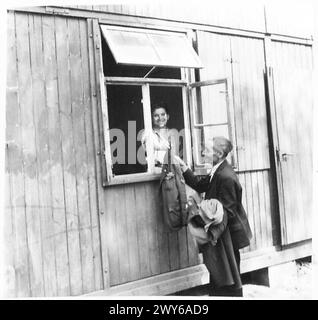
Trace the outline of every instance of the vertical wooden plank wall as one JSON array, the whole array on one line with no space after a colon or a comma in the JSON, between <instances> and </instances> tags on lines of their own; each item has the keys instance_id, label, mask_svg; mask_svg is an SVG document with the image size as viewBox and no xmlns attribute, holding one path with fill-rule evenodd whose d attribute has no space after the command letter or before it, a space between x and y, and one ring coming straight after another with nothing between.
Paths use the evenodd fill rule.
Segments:
<instances>
[{"instance_id":1,"label":"vertical wooden plank wall","mask_svg":"<svg viewBox=\"0 0 318 320\"><path fill-rule=\"evenodd\" d=\"M6 261L8 264L7 270L10 275L10 279L8 285L8 293L20 296L29 296L31 292L29 259L27 250L28 249L25 202L24 171L23 150L21 123L21 112L19 103L20 99L19 94L18 66L17 61L17 48L16 41L17 37L15 28L16 22L16 18L14 15L8 16L8 38L7 56L8 60L7 79L7 102L11 108L7 108L6 119L7 123L6 132L7 145L6 152L6 174L8 178L7 194L6 213L5 227L8 247L13 250L7 252Z\"/></svg>"},{"instance_id":2,"label":"vertical wooden plank wall","mask_svg":"<svg viewBox=\"0 0 318 320\"><path fill-rule=\"evenodd\" d=\"M32 266L29 270L31 295L39 296L43 295L43 281L42 252L40 216L39 214L37 182L38 174L36 154L36 139L34 127L34 120L33 113L34 103L32 98L33 94L33 85L30 60L30 46L28 34L29 26L29 19L25 19L23 15L16 15L16 23L20 27L16 29L17 45L18 83L19 88L24 88L19 93L19 104L21 115L21 122L22 144L24 168L25 208L27 234L28 253L29 265Z\"/></svg>"},{"instance_id":3,"label":"vertical wooden plank wall","mask_svg":"<svg viewBox=\"0 0 318 320\"><path fill-rule=\"evenodd\" d=\"M222 78L228 78L233 93L234 131L234 139L237 145L237 151L238 173L243 189L243 201L253 232L252 244L243 252L263 249L273 245L272 222L273 209L270 184L270 174L269 151L263 72L265 67L263 41L259 39L246 38L203 32L198 32L198 53L205 67L200 72L200 81Z\"/></svg>"},{"instance_id":4,"label":"vertical wooden plank wall","mask_svg":"<svg viewBox=\"0 0 318 320\"><path fill-rule=\"evenodd\" d=\"M270 167L269 160L269 150L267 128L267 118L266 111L263 73L265 68L263 40L231 36L231 43L232 64L233 76L233 87L235 106L234 114L237 121L235 121L237 135L236 139L238 148L238 167L240 171L250 170L267 169Z\"/></svg>"},{"instance_id":5,"label":"vertical wooden plank wall","mask_svg":"<svg viewBox=\"0 0 318 320\"><path fill-rule=\"evenodd\" d=\"M170 232L163 223L158 193L159 181L145 183L131 184L120 186L108 187L104 199L109 223L106 225L107 229L102 231L107 234L107 242L109 251L110 281L111 286L156 275L175 270L195 265L198 263L198 255L191 237L187 233L186 229L175 232Z\"/></svg>"},{"instance_id":6,"label":"vertical wooden plank wall","mask_svg":"<svg viewBox=\"0 0 318 320\"><path fill-rule=\"evenodd\" d=\"M315 17L314 14L313 2L309 1L297 1L289 4L282 2L278 2L265 3L266 25L266 29L268 33L273 34L279 34L296 37L311 39L313 38L314 32ZM299 21L299 23L295 23L295 21Z\"/></svg>"},{"instance_id":7,"label":"vertical wooden plank wall","mask_svg":"<svg viewBox=\"0 0 318 320\"><path fill-rule=\"evenodd\" d=\"M9 292L14 296L57 296L76 295L102 289L103 284L97 202L98 198L96 176L95 145L93 132L87 26L86 20L68 19L56 17L14 13L10 12L8 16L8 65L7 90L7 144L6 155L7 199L7 240L12 249L7 256L8 269L12 275Z\"/></svg>"},{"instance_id":8,"label":"vertical wooden plank wall","mask_svg":"<svg viewBox=\"0 0 318 320\"><path fill-rule=\"evenodd\" d=\"M53 236L54 232L52 227L50 218L52 214L51 203L51 187L50 189L51 176L48 170L49 156L49 147L48 134L46 129L48 124L46 105L45 88L43 80L44 72L43 44L41 30L42 20L40 16L29 16L30 42L30 52L31 60L33 96L33 122L35 130L36 154L39 203L39 215L41 219L42 242L43 276L44 291L42 295L54 296L57 295L56 263L54 254L55 250L55 240Z\"/></svg>"},{"instance_id":9,"label":"vertical wooden plank wall","mask_svg":"<svg viewBox=\"0 0 318 320\"><path fill-rule=\"evenodd\" d=\"M180 4L179 2L172 2L168 4L155 2L149 4L145 3L141 4L135 4L90 6L81 6L82 9L105 12L138 16L145 17L151 17L186 22L193 22L239 29L252 30L261 32L265 32L265 28L264 9L263 4L259 3L251 4L252 3L247 4L241 3L237 5L233 2L225 2L220 3L216 2L211 3L202 3L199 5L194 2L188 2ZM249 13L253 10L253 14Z\"/></svg>"},{"instance_id":10,"label":"vertical wooden plank wall","mask_svg":"<svg viewBox=\"0 0 318 320\"><path fill-rule=\"evenodd\" d=\"M303 2L293 3L288 5L284 3L265 3L257 2L239 3L222 1L222 3L215 2L198 4L189 2L181 4L177 2L168 4L157 2L146 4L101 5L85 6L63 6L70 8L75 8L83 10L102 12L145 17L149 17L186 22L200 23L204 24L237 29L284 35L309 39L313 39L314 19L312 3L308 2ZM306 19L302 19L301 23L295 23L300 17L306 17Z\"/></svg>"},{"instance_id":11,"label":"vertical wooden plank wall","mask_svg":"<svg viewBox=\"0 0 318 320\"><path fill-rule=\"evenodd\" d=\"M78 88L74 87L71 79L72 71L72 51L71 44L74 34L68 39L69 32L69 24L73 24L73 20L67 20L63 18L57 17L54 20L54 26L56 37L56 52L57 74L57 81L59 104L59 117L58 121L60 125L62 156L64 193L65 209L65 218L67 234L67 245L69 260L69 277L71 294L77 294L81 291L82 279L79 231L78 203L76 186L76 166L74 136L75 136L73 124L73 108L77 101L72 100L74 97L74 92Z\"/></svg>"},{"instance_id":12,"label":"vertical wooden plank wall","mask_svg":"<svg viewBox=\"0 0 318 320\"><path fill-rule=\"evenodd\" d=\"M63 168L61 146L61 130L59 118L59 103L57 77L57 65L55 42L54 19L47 17L42 17L42 36L44 75L44 85L45 89L48 127L47 126L48 136L49 159L48 166L48 170L51 174L51 195L52 217L50 222L53 227L53 231L52 235L55 241L55 252L54 252L56 264L57 290L58 295L70 295L69 271L68 258L67 237L65 217L65 202Z\"/></svg>"}]
</instances>

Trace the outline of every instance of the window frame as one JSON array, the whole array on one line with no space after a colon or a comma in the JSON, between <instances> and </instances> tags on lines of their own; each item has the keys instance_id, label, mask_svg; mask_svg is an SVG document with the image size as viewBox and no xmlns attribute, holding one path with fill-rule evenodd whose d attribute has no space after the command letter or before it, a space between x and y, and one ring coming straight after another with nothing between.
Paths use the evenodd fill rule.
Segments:
<instances>
[{"instance_id":1,"label":"window frame","mask_svg":"<svg viewBox=\"0 0 318 320\"><path fill-rule=\"evenodd\" d=\"M136 173L114 176L112 172L112 162L109 131L107 91L107 86L112 84L135 85L148 85L148 89L150 85L163 86L176 86L182 88L182 98L184 131L185 162L193 169L195 174L197 173L194 163L193 141L192 114L192 109L193 91L190 86L195 78L194 73L195 68L191 67L179 67L181 72L181 79L171 79L149 78L145 74L144 78L130 77L104 76L102 64L100 70L100 79L99 83L101 88L99 92L101 101L102 119L101 129L103 133L101 134L103 141L103 147L102 158L105 163L102 167L102 173L103 187L114 185L149 181L160 180L160 174L150 172ZM161 32L181 33L185 35L193 47L193 42L196 38L195 34L192 30L186 29L173 29L169 28L165 29L160 28ZM152 124L150 110L150 103L147 101L148 107L146 113L150 119L151 127L152 129ZM151 30L156 28L141 26L138 29ZM126 24L121 26L115 25L111 26L122 28L130 28ZM101 30L99 27L99 33L98 37L101 42ZM102 52L100 49L100 58L102 62ZM112 25L107 23L100 23L103 24ZM99 48L102 47L100 42ZM150 101L150 95L148 100ZM144 111L145 107L143 103ZM145 112L144 117L145 120Z\"/></svg>"},{"instance_id":2,"label":"window frame","mask_svg":"<svg viewBox=\"0 0 318 320\"><path fill-rule=\"evenodd\" d=\"M198 175L202 175L206 174L211 170L211 166L207 166L204 164L199 163L198 158L199 147L196 130L199 128L210 127L208 126L227 125L228 129L229 138L233 144L233 150L231 154L231 164L235 170L238 164L237 157L237 151L235 145L235 128L234 115L232 95L230 83L230 79L226 78L219 78L217 79L213 79L189 83L189 88L190 92L189 94L191 121L191 128L193 140L192 151L193 149L193 165L194 173ZM199 105L198 98L196 93L196 89L203 87L221 84L223 83L225 84L225 99L227 111L227 122L223 123L216 124L206 123L196 123L197 117L197 112L199 107L203 105L202 97Z\"/></svg>"},{"instance_id":3,"label":"window frame","mask_svg":"<svg viewBox=\"0 0 318 320\"><path fill-rule=\"evenodd\" d=\"M229 78L224 78L195 82L189 82L191 71L187 68L181 68L181 79L134 78L134 77L102 77L101 81L102 87L101 91L102 95L102 107L104 131L104 135L106 171L106 177L105 186L110 185L123 184L156 180L160 179L160 174L152 172L149 168L153 169L153 165L152 152L147 152L150 156L149 161L148 171L143 173L136 173L114 176L112 172L112 167L111 148L109 132L107 91L107 86L112 85L141 85L143 104L144 126L147 131L152 130L150 94L150 86L155 86L178 87L182 88L182 100L184 119L185 137L186 163L193 168L195 174L200 175L207 174L210 169L203 164L198 164L197 159L198 146L195 129L199 127L209 126L211 124L201 124L195 123L196 116L196 112L199 106L195 90L199 87L218 84L225 83L226 93L226 101L228 117L229 137L234 147L235 136L234 117L233 108L229 83ZM233 148L231 159L232 166L237 170L237 160L236 147ZM151 144L149 148L151 151Z\"/></svg>"},{"instance_id":4,"label":"window frame","mask_svg":"<svg viewBox=\"0 0 318 320\"><path fill-rule=\"evenodd\" d=\"M104 136L104 157L106 164L106 172L102 174L106 176L105 186L112 185L156 180L160 179L160 173L153 173L154 165L154 161L151 150L151 142L147 145L148 153L147 151L148 172L136 173L113 176L110 138L109 131L109 119L107 93L107 86L114 85L140 85L142 90L144 125L146 132L152 130L151 108L150 95L150 86L180 87L182 90L182 101L184 118L185 138L186 161L191 164L191 149L189 124L187 93L188 83L185 76L187 68L181 68L181 79L140 78L134 77L104 77L102 74L100 79L101 87L101 93Z\"/></svg>"}]
</instances>

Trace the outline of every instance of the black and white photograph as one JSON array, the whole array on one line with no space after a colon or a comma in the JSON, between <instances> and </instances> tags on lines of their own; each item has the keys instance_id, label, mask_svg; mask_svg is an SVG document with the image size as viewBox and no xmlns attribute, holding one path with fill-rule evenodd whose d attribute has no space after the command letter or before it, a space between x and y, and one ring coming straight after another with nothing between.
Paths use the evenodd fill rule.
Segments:
<instances>
[{"instance_id":1,"label":"black and white photograph","mask_svg":"<svg viewBox=\"0 0 318 320\"><path fill-rule=\"evenodd\" d=\"M199 1L104 1L6 2L1 18L1 187L1 273L1 299L139 299L144 298L173 300L194 298L201 302L212 300L317 300L318 273L315 245L317 222L317 99L317 11L314 1ZM192 314L197 311L190 306L173 311ZM127 316L127 310L117 305L114 314ZM209 311L197 305L202 316ZM145 311L136 307L137 318Z\"/></svg>"}]
</instances>

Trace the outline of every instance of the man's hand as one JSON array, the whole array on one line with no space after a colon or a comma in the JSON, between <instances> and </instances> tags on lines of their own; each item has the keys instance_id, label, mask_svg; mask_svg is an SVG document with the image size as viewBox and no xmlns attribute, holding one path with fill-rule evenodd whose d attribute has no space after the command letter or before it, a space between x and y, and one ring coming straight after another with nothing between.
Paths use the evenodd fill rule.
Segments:
<instances>
[{"instance_id":1,"label":"man's hand","mask_svg":"<svg viewBox=\"0 0 318 320\"><path fill-rule=\"evenodd\" d=\"M181 166L186 166L185 162L179 157L179 156L175 155L174 156L175 163L180 165Z\"/></svg>"},{"instance_id":2,"label":"man's hand","mask_svg":"<svg viewBox=\"0 0 318 320\"><path fill-rule=\"evenodd\" d=\"M187 164L178 156L176 155L174 155L174 162L175 164L179 164L182 171L183 172L185 172L188 168Z\"/></svg>"}]
</instances>

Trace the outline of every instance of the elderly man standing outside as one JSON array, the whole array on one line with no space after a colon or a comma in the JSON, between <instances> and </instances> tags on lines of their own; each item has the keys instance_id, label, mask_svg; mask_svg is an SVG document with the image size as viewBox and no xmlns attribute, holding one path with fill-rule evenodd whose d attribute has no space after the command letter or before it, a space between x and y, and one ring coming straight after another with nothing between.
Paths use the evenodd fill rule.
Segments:
<instances>
[{"instance_id":1,"label":"elderly man standing outside","mask_svg":"<svg viewBox=\"0 0 318 320\"><path fill-rule=\"evenodd\" d=\"M224 211L223 222L219 225L210 227L208 231L211 241L199 247L199 251L203 254L203 260L210 274L210 295L215 296L243 296L241 279L240 274L240 254L239 249L243 248L249 245L252 235L245 211L242 205L242 188L237 176L232 167L226 160L227 154L233 150L232 143L224 137L215 137L209 141L203 153L204 161L213 165L212 170L208 175L201 178L195 176L186 164L179 157L175 156L176 161L180 164L186 183L195 190L200 193L205 193L205 199L217 199L222 203Z\"/></svg>"}]
</instances>

